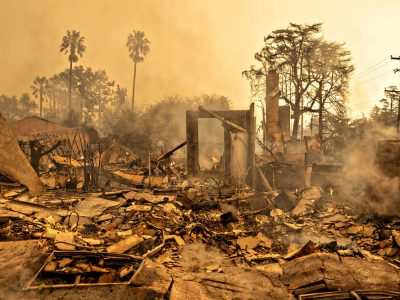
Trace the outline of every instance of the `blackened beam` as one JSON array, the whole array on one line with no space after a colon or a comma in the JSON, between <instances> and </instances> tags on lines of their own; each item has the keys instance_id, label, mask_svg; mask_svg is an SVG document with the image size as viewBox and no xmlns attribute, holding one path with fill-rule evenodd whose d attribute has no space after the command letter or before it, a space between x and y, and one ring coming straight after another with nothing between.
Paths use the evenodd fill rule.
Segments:
<instances>
[{"instance_id":1,"label":"blackened beam","mask_svg":"<svg viewBox=\"0 0 400 300\"><path fill-rule=\"evenodd\" d=\"M229 121L215 113L207 110L204 107L200 106L199 105L199 110L206 112L215 118L219 120L224 124L229 126L239 131L246 132L247 132L247 130Z\"/></svg>"},{"instance_id":2,"label":"blackened beam","mask_svg":"<svg viewBox=\"0 0 400 300\"><path fill-rule=\"evenodd\" d=\"M158 161L165 159L172 155L173 153L187 144L187 141L184 141L184 142L180 144L171 150L170 150L167 152L166 152L160 156L157 160Z\"/></svg>"}]
</instances>

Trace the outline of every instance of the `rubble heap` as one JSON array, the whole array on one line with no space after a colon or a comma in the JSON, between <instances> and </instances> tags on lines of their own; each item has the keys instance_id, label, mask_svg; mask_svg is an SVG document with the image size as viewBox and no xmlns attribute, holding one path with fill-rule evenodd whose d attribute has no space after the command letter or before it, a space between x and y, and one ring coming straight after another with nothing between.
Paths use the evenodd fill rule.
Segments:
<instances>
[{"instance_id":1,"label":"rubble heap","mask_svg":"<svg viewBox=\"0 0 400 300\"><path fill-rule=\"evenodd\" d=\"M214 179L192 182L182 180L174 186L175 190L171 193L171 187L154 191L135 189L93 193L50 191L37 198L29 198L23 188L6 187L2 189L3 197L0 203L1 231L3 239L16 241L34 239L46 240L44 246L47 252L80 250L96 254L118 254L144 258L163 265L169 269L171 274L182 272L186 265L182 261L182 252L188 246L200 243L211 249L218 249L231 266L254 269L264 272L275 272L284 289L296 295L348 288L346 281L341 287L329 281L328 276L321 278L301 277L301 281L294 284L290 279L298 263L317 258L319 262L323 259L333 260L335 264L345 264L348 257L362 264L380 264L391 271L385 275L386 285L394 286L399 283L398 269L400 265L400 219L353 215L353 209L335 200L334 195L324 193L320 188L312 187L292 192L287 191L259 193L249 189L239 191ZM70 284L71 278L79 275L82 282L120 282L123 274L138 268L133 265L124 265L113 271L102 263L90 264L86 261L77 262L70 258L57 258L44 264L41 285L53 287L55 281L59 284ZM211 259L195 273L211 273L224 274L226 266ZM367 287L364 283L355 281L351 289L358 289ZM50 276L53 272L58 274L57 280ZM98 276L84 277L95 272Z\"/></svg>"}]
</instances>

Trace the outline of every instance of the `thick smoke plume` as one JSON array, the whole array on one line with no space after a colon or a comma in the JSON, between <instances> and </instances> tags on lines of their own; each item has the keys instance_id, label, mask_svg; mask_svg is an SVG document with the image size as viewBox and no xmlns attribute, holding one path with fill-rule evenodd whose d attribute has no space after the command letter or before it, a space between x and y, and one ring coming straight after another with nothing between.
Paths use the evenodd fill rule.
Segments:
<instances>
[{"instance_id":1,"label":"thick smoke plume","mask_svg":"<svg viewBox=\"0 0 400 300\"><path fill-rule=\"evenodd\" d=\"M400 177L386 176L376 160L377 145L379 140L391 140L396 139L396 131L392 128L386 128L376 124L369 124L359 132L351 136L347 139L347 143L343 149L343 155L344 173L343 184L340 190L344 201L355 207L361 213L375 213L379 215L400 215Z\"/></svg>"}]
</instances>

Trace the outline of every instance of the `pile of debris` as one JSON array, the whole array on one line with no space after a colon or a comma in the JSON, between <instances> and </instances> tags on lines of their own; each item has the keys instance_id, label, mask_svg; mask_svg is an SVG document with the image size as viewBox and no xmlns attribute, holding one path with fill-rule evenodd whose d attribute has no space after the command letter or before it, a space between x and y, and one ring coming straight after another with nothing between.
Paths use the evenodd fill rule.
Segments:
<instances>
[{"instance_id":1,"label":"pile of debris","mask_svg":"<svg viewBox=\"0 0 400 300\"><path fill-rule=\"evenodd\" d=\"M199 243L218 249L236 266L246 268L250 267L262 271L269 270L273 266L281 276L282 282L288 275L281 270L290 266L289 262L315 255L332 255L337 263L348 257L367 262L380 262L394 270L400 269L400 219L389 219L360 217L353 215L351 208L337 202L331 194L324 194L320 188L312 187L292 192L257 193L251 190L237 192L230 186L211 179L207 181L198 181L190 184L182 180L179 192L159 194L145 190L122 190L83 194L70 192L61 196L60 192L48 192L37 198L28 198L20 188L8 188L0 203L1 233L4 240L46 239L48 250L68 251L86 251L94 255L119 254L132 258L150 259L165 266L173 271L181 267L182 251L188 245ZM46 280L40 280L41 286L53 287L55 281L64 284L96 282L121 282L122 278L138 269L138 264L124 264L114 269L108 267L98 258L94 264L80 258L78 262L59 254L55 254L44 263L32 283L45 276ZM318 279L297 286L287 281L288 290L298 294L331 290L330 285ZM224 273L224 267L211 261L204 268L204 272ZM399 281L398 274L396 278L389 278L387 282ZM57 273L57 277L48 276Z\"/></svg>"},{"instance_id":2,"label":"pile of debris","mask_svg":"<svg viewBox=\"0 0 400 300\"><path fill-rule=\"evenodd\" d=\"M254 165L253 154L243 156L243 162L251 162L252 178L249 182L260 181L263 189L256 190L237 178L235 185L225 176L193 177L197 170L193 160L190 172L170 158L174 152L184 146L186 142L158 156L139 156L115 140L107 148L102 145L80 145L75 141L86 138L80 130L68 130L51 139L52 133L41 133L37 140L49 142L41 151L51 162L42 163L40 177L33 170L7 126L0 127L15 153L3 151L6 147L0 144L0 153L5 161L14 161L2 165L1 171L20 183L0 181L0 274L22 272L16 266L28 266L31 272L22 279L14 290L8 289L8 282L0 290L4 295L12 296L23 288L25 292L21 297L47 298L51 292L52 297L64 298L63 288L80 287L70 296L97 297L117 293L119 298L127 298L131 293L143 298L200 299L252 299L257 298L280 299L294 297L301 299L400 299L400 218L357 214L355 209L337 198L333 189L311 186L313 180L303 167L276 161L271 163L260 157L264 168ZM300 170L308 176L305 184L299 184L302 188L278 189L282 183L277 184L282 169L295 173ZM324 171L339 168L333 165L316 166ZM196 149L198 142L195 138L188 145ZM244 121L248 112L239 112ZM206 111L193 119L211 114ZM85 289L96 285L96 291ZM13 250L22 257L13 257ZM231 139L226 139L227 149Z\"/></svg>"}]
</instances>

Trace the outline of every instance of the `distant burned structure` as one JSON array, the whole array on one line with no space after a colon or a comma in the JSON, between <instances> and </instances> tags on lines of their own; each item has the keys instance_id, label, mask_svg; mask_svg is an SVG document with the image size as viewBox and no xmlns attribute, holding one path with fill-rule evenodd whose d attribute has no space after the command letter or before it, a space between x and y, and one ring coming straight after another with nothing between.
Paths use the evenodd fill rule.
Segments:
<instances>
[{"instance_id":1,"label":"distant burned structure","mask_svg":"<svg viewBox=\"0 0 400 300\"><path fill-rule=\"evenodd\" d=\"M199 161L199 133L198 118L214 118L218 119L223 123L224 131L224 157L223 161L225 176L240 180L239 177L245 182L252 186L254 185L255 159L255 129L254 104L250 104L250 110L208 111L200 107L198 111L187 111L186 116L187 159L187 167L188 175L195 175L200 172Z\"/></svg>"},{"instance_id":2,"label":"distant burned structure","mask_svg":"<svg viewBox=\"0 0 400 300\"><path fill-rule=\"evenodd\" d=\"M18 140L27 140L31 139L33 135L38 134L45 132L54 131L60 130L66 128L58 123L36 116L30 116L19 120L11 122L8 125Z\"/></svg>"}]
</instances>

